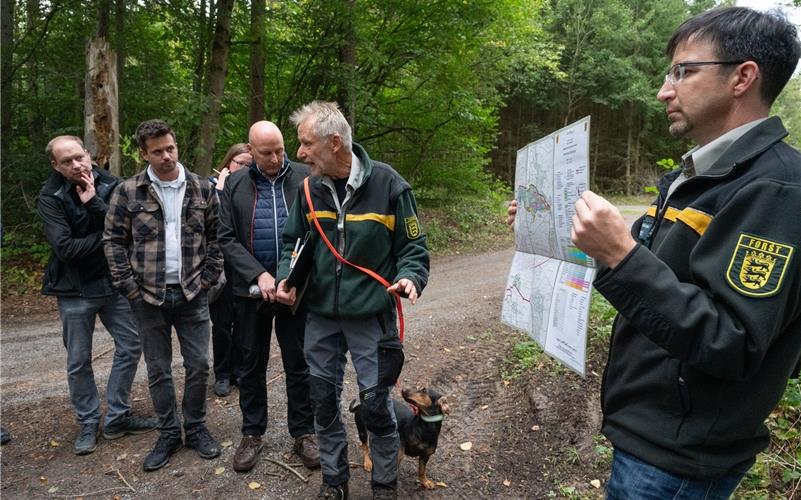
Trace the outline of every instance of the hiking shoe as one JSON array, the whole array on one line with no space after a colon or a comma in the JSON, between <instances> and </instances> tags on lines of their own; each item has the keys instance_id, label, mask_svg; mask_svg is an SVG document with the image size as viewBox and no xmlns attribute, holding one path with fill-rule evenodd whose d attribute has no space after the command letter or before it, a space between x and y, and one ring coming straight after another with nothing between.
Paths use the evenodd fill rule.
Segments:
<instances>
[{"instance_id":1,"label":"hiking shoe","mask_svg":"<svg viewBox=\"0 0 801 500\"><path fill-rule=\"evenodd\" d=\"M231 394L231 383L227 378L222 380L217 380L214 385L213 392L219 397L225 397Z\"/></svg>"},{"instance_id":2,"label":"hiking shoe","mask_svg":"<svg viewBox=\"0 0 801 500\"><path fill-rule=\"evenodd\" d=\"M0 427L0 445L4 445L11 441L11 436L10 434L4 427Z\"/></svg>"},{"instance_id":3,"label":"hiking shoe","mask_svg":"<svg viewBox=\"0 0 801 500\"><path fill-rule=\"evenodd\" d=\"M205 425L201 425L186 433L186 446L196 450L199 456L205 459L210 459L218 457L221 453L221 449L219 444L211 435Z\"/></svg>"},{"instance_id":4,"label":"hiking shoe","mask_svg":"<svg viewBox=\"0 0 801 500\"><path fill-rule=\"evenodd\" d=\"M103 430L103 437L108 440L112 440L120 438L126 435L135 435L149 432L157 428L159 424L158 418L154 417L141 417L130 415L119 421L105 426Z\"/></svg>"},{"instance_id":5,"label":"hiking shoe","mask_svg":"<svg viewBox=\"0 0 801 500\"><path fill-rule=\"evenodd\" d=\"M397 500L397 490L395 489L374 487L372 491L373 495L372 496L373 500Z\"/></svg>"},{"instance_id":6,"label":"hiking shoe","mask_svg":"<svg viewBox=\"0 0 801 500\"><path fill-rule=\"evenodd\" d=\"M241 440L239 447L237 449L233 458L233 469L238 472L247 472L253 469L263 448L261 437L257 436L244 435Z\"/></svg>"},{"instance_id":7,"label":"hiking shoe","mask_svg":"<svg viewBox=\"0 0 801 500\"><path fill-rule=\"evenodd\" d=\"M169 461L170 456L179 450L183 444L180 437L174 437L162 434L157 440L153 449L144 459L143 468L146 471L155 471L165 466Z\"/></svg>"},{"instance_id":8,"label":"hiking shoe","mask_svg":"<svg viewBox=\"0 0 801 500\"><path fill-rule=\"evenodd\" d=\"M295 439L293 450L301 459L304 466L309 469L315 469L320 467L320 457L318 445L316 437L314 434L306 434Z\"/></svg>"},{"instance_id":9,"label":"hiking shoe","mask_svg":"<svg viewBox=\"0 0 801 500\"><path fill-rule=\"evenodd\" d=\"M97 446L97 438L99 434L99 424L97 423L80 424L80 430L74 444L73 450L76 455L84 455L89 454L95 451Z\"/></svg>"},{"instance_id":10,"label":"hiking shoe","mask_svg":"<svg viewBox=\"0 0 801 500\"><path fill-rule=\"evenodd\" d=\"M333 486L322 483L317 499L334 500L348 500L348 484L347 482L337 486Z\"/></svg>"}]
</instances>

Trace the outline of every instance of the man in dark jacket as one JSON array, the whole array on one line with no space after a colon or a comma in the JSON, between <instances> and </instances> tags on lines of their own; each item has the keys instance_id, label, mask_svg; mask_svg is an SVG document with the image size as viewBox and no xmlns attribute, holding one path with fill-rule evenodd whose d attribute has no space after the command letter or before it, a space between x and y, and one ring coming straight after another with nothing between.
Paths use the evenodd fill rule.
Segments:
<instances>
[{"instance_id":1,"label":"man in dark jacket","mask_svg":"<svg viewBox=\"0 0 801 500\"><path fill-rule=\"evenodd\" d=\"M106 439L115 439L128 434L136 434L153 430L157 424L156 418L141 418L131 414L130 393L140 356L141 349L134 319L128 303L112 286L101 240L108 200L119 181L102 169L93 169L90 156L79 137L59 136L49 142L46 149L54 169L38 196L38 210L45 234L52 251L44 276L42 294L56 296L63 327L62 334L67 353L67 368L70 397L80 428L73 450L78 456L95 451L100 419L100 405L92 367L92 341L97 315L115 341L115 352L106 392L108 406L103 433Z\"/></svg>"},{"instance_id":2,"label":"man in dark jacket","mask_svg":"<svg viewBox=\"0 0 801 500\"><path fill-rule=\"evenodd\" d=\"M781 397L801 351L801 154L781 141L787 133L778 117L768 118L770 107L794 71L801 53L796 28L781 15L736 7L705 12L680 25L666 48L672 64L657 98L665 104L671 135L693 140L698 145L683 156L683 168L668 174L659 182L659 198L629 233L621 215L607 200L586 191L576 205L572 240L581 249L607 266L598 272L596 287L618 311L602 388L603 432L615 446L614 458L607 490L609 498L727 498L770 439L764 421Z\"/></svg>"},{"instance_id":3,"label":"man in dark jacket","mask_svg":"<svg viewBox=\"0 0 801 500\"><path fill-rule=\"evenodd\" d=\"M273 319L286 377L288 431L295 441L294 450L307 468L320 467L309 393L309 369L303 354L305 314L299 311L293 315L287 307L275 303L275 277L282 244L281 238L289 209L295 201L298 186L308 174L308 167L288 161L284 151L283 137L279 129L272 122L260 121L251 126L248 147L254 160L250 166L233 174L226 180L223 192L219 239L226 263L230 268L235 311L240 333L241 351L239 388L243 436L233 458L233 469L243 472L251 470L258 460L267 423L267 400L266 373Z\"/></svg>"},{"instance_id":4,"label":"man in dark jacket","mask_svg":"<svg viewBox=\"0 0 801 500\"><path fill-rule=\"evenodd\" d=\"M396 498L399 436L389 393L402 368L403 356L395 314L397 294L407 297L414 303L427 282L429 265L426 237L417 219L415 201L410 185L388 165L371 160L363 148L352 142L350 127L336 104L314 101L292 114L291 120L297 126L300 145L297 157L311 167L310 194L317 217L326 236L345 260L376 272L391 286L387 288L372 277L338 260L325 244L309 220L310 208L301 189L284 230L284 245L278 275L278 299L289 304L294 303L297 291L286 282L295 242L311 230L314 259L303 301L308 310L305 350L311 373L311 391L320 450L323 480L320 498L347 498L349 471L347 439L339 408L346 354L349 350L356 373L365 425L370 434L370 450L373 463L372 484L374 498Z\"/></svg>"}]
</instances>

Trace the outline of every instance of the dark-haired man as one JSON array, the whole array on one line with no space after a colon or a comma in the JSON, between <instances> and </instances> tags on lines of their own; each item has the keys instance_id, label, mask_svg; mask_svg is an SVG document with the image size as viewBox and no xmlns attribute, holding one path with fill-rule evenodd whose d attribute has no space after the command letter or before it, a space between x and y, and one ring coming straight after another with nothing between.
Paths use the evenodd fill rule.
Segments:
<instances>
[{"instance_id":1,"label":"dark-haired man","mask_svg":"<svg viewBox=\"0 0 801 500\"><path fill-rule=\"evenodd\" d=\"M42 294L57 297L64 344L67 351L67 370L70 399L80 427L73 449L76 455L85 455L96 450L100 418L100 403L92 365L92 342L97 316L114 339L115 352L106 390L107 408L103 433L106 439L115 439L128 434L136 434L153 430L157 424L156 419L138 417L131 414L130 394L141 353L141 347L129 303L112 286L101 240L109 200L119 181L104 170L94 168L81 139L75 136L57 136L47 144L45 151L50 158L53 171L40 192L37 202L45 236L52 250L44 275Z\"/></svg>"},{"instance_id":2,"label":"dark-haired man","mask_svg":"<svg viewBox=\"0 0 801 500\"><path fill-rule=\"evenodd\" d=\"M171 455L183 445L171 369L172 357L172 327L176 330L186 373L182 407L187 446L195 449L201 457L209 459L219 456L221 449L205 425L208 346L210 332L207 293L208 288L217 281L222 267L222 258L217 242L217 199L209 182L186 169L178 160L178 149L173 131L163 120L149 120L140 124L135 133L141 157L149 164L145 170L121 183L113 195L105 223L104 244L114 285L128 298L137 320L147 367L151 397L160 421L160 437L144 461L145 471L157 470L167 464Z\"/></svg>"},{"instance_id":3,"label":"dark-haired man","mask_svg":"<svg viewBox=\"0 0 801 500\"><path fill-rule=\"evenodd\" d=\"M681 24L667 45L671 65L657 98L665 104L671 135L693 140L697 145L683 156L683 167L660 180L658 200L629 232L621 215L607 200L586 191L576 205L572 238L577 246L606 266L599 272L594 285L620 311L615 324L603 386L603 432L615 447L607 498L728 498L770 437L763 422L779 400L801 352L801 154L781 141L787 133L778 117L768 118L770 107L794 71L801 53L796 28L781 15L734 7L705 12Z\"/></svg>"}]
</instances>

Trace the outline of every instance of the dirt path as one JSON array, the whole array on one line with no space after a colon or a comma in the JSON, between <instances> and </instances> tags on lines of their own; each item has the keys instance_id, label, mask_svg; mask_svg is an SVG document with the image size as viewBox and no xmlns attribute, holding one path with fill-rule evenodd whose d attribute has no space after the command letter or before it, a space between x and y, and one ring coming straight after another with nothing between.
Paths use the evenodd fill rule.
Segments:
<instances>
[{"instance_id":1,"label":"dirt path","mask_svg":"<svg viewBox=\"0 0 801 500\"><path fill-rule=\"evenodd\" d=\"M598 389L605 353L591 351L585 380L542 357L532 374L516 378L505 375L514 346L528 338L500 324L499 316L502 294L513 252L512 248L478 255L437 258L433 261L430 283L416 307L407 306L406 362L400 383L405 386L425 384L449 396L451 414L444 422L439 448L429 464L430 478L448 485L427 493L416 483L416 462L408 459L401 464L399 482L401 497L452 498L456 497L541 498L579 493L585 497L602 497L591 481L606 478L608 465L596 451L599 429ZM230 464L239 439L241 419L236 390L227 398L218 398L209 390L207 421L211 432L224 446L223 456L213 461L201 460L191 449L178 452L164 469L145 475L140 464L156 438L155 433L101 442L96 453L79 458L70 449L77 429L67 395L64 349L52 300L26 309L16 309L4 302L1 359L2 424L12 432L13 441L2 448L2 497L7 498L50 498L106 491L95 498L314 498L320 483L319 473L297 468L307 482L268 461L267 457L290 463L300 462L291 453L291 439L286 430L285 397L280 356L274 341L268 371L269 421L262 458L253 471L245 474L234 473ZM114 350L110 338L99 326L94 348L94 367L102 393ZM151 413L143 360L134 385L134 410L140 413ZM359 467L352 467L351 498L369 498L368 475ZM359 461L355 427L348 413L351 461ZM343 408L356 394L354 373L347 373ZM176 355L172 368L180 392L183 376L180 357ZM470 441L473 447L465 452L459 445ZM250 489L251 482L259 483L259 489Z\"/></svg>"}]
</instances>

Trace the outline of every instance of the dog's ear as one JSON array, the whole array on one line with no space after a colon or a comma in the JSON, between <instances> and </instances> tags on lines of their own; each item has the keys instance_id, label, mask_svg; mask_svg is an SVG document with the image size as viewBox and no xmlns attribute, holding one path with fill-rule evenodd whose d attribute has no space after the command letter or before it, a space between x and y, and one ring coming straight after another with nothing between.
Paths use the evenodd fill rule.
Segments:
<instances>
[{"instance_id":1,"label":"dog's ear","mask_svg":"<svg viewBox=\"0 0 801 500\"><path fill-rule=\"evenodd\" d=\"M449 407L448 403L447 398L446 396L441 396L443 397L438 398L437 403L439 404L441 411L444 415L448 415L449 413Z\"/></svg>"}]
</instances>

